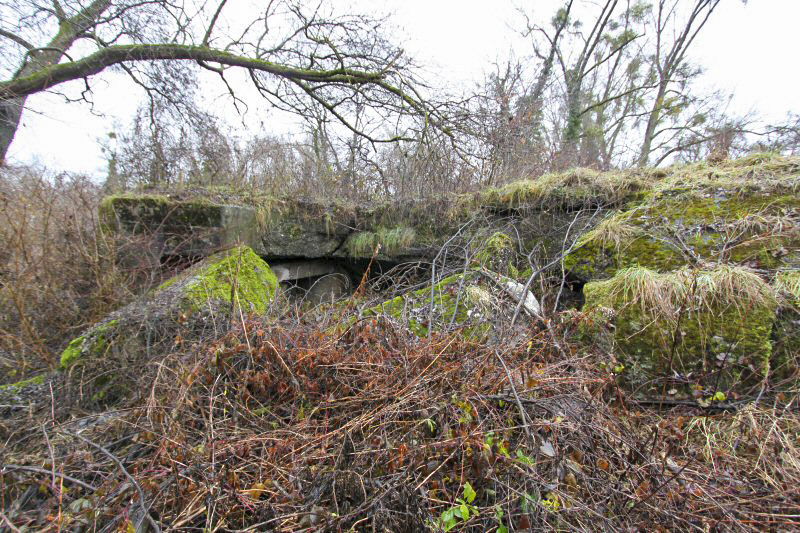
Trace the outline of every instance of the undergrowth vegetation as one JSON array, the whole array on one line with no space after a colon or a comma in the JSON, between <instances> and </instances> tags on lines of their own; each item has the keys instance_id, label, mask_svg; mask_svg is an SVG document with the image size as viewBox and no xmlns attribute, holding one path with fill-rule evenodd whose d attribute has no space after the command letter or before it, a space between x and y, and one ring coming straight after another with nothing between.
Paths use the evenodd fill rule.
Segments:
<instances>
[{"instance_id":1,"label":"undergrowth vegetation","mask_svg":"<svg viewBox=\"0 0 800 533\"><path fill-rule=\"evenodd\" d=\"M418 339L403 325L379 316L358 321L342 333L333 333L329 325L295 319L275 323L253 318L200 343L184 341L156 367L141 376L144 401L105 415L57 422L44 431L37 425L17 427L8 442L3 494L7 502L19 502L32 475L43 480L25 500L49 511L46 515L15 507L16 522L41 531L92 529L103 523L106 531L135 528L147 516L175 531L471 531L578 530L582 531L785 530L796 528L800 480L800 452L795 441L800 424L793 398L779 397L771 404L751 404L726 415L732 404L721 404L704 413L689 408L664 416L625 399L611 365L596 364L605 354L556 351L547 330L533 329L498 346L468 342L457 333ZM22 467L33 446L49 451L38 471ZM37 417L51 418L49 406Z\"/></svg>"},{"instance_id":2,"label":"undergrowth vegetation","mask_svg":"<svg viewBox=\"0 0 800 533\"><path fill-rule=\"evenodd\" d=\"M88 179L60 175L54 176L32 169L3 168L0 172L0 375L21 376L29 370L58 364L56 354L66 341L131 297L136 273L116 265L113 258L126 245L118 237L103 233L97 218L97 207L103 192Z\"/></svg>"}]
</instances>

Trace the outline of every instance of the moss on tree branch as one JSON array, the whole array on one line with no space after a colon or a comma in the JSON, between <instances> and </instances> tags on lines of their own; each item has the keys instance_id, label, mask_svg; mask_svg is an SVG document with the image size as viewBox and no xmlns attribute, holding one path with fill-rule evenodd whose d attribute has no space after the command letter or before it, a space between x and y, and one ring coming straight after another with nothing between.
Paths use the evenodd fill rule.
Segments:
<instances>
[{"instance_id":1,"label":"moss on tree branch","mask_svg":"<svg viewBox=\"0 0 800 533\"><path fill-rule=\"evenodd\" d=\"M203 46L172 44L137 44L109 46L77 61L62 63L43 68L35 73L9 81L0 83L0 98L7 99L22 97L42 91L61 83L94 75L113 65L128 61L189 60L219 63L223 65L241 67L290 79L311 82L337 83L354 85L367 84L375 84L399 96L407 102L412 99L400 90L386 83L383 74L343 68L328 70L313 70L294 67L264 60L237 55L224 51Z\"/></svg>"}]
</instances>

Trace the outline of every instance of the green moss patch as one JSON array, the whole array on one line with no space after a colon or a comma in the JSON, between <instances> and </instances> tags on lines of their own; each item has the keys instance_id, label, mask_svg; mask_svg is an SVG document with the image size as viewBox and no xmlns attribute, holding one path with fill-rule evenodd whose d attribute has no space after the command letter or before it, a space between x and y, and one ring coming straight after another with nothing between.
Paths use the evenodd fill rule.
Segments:
<instances>
[{"instance_id":1,"label":"green moss patch","mask_svg":"<svg viewBox=\"0 0 800 533\"><path fill-rule=\"evenodd\" d=\"M221 302L230 304L232 296L237 304L247 312L265 313L274 296L277 285L277 279L267 264L249 247L241 246L214 255L182 274L164 283L157 289L156 293L177 287L177 298L186 302L192 310L201 310Z\"/></svg>"},{"instance_id":2,"label":"green moss patch","mask_svg":"<svg viewBox=\"0 0 800 533\"><path fill-rule=\"evenodd\" d=\"M392 299L369 309L365 312L366 316L383 314L408 323L411 330L420 337L427 336L432 322L434 330L445 330L455 328L465 328L464 332L467 337L481 337L489 330L488 325L480 311L485 300L475 295L481 294L480 275L473 270L463 274L457 274L446 277L432 287L420 289Z\"/></svg>"},{"instance_id":3,"label":"green moss patch","mask_svg":"<svg viewBox=\"0 0 800 533\"><path fill-rule=\"evenodd\" d=\"M602 172L579 168L514 182L498 188L492 188L480 193L478 203L499 208L514 208L535 207L547 209L570 209L588 205L621 206L631 203L639 203L648 197L671 191L691 192L699 195L712 194L716 191L726 191L732 194L753 193L772 195L796 193L800 188L800 156L787 157L770 153L761 153L734 160L712 164L705 162L654 169L633 169Z\"/></svg>"},{"instance_id":4,"label":"green moss patch","mask_svg":"<svg viewBox=\"0 0 800 533\"><path fill-rule=\"evenodd\" d=\"M81 336L71 341L61 355L61 367L66 368L85 358L98 358L119 352L126 352L126 357L138 357L137 352L155 342L175 334L180 325L179 317L183 314L203 313L207 311L224 316L231 308L232 302L245 313L265 313L274 296L277 286L277 279L267 264L250 247L240 246L209 257L158 287L145 300L131 303L88 330Z\"/></svg>"},{"instance_id":5,"label":"green moss patch","mask_svg":"<svg viewBox=\"0 0 800 533\"><path fill-rule=\"evenodd\" d=\"M770 371L772 351L771 335L776 313L777 302L775 290L754 273L744 268L725 266L712 270L682 270L670 273L660 273L641 267L621 269L609 280L589 283L584 287L585 309L599 318L612 316L611 335L626 368L626 381L636 387L649 387L698 384L705 386L719 386L726 390L739 385L763 379Z\"/></svg>"},{"instance_id":6,"label":"green moss patch","mask_svg":"<svg viewBox=\"0 0 800 533\"><path fill-rule=\"evenodd\" d=\"M119 319L113 319L96 325L83 335L71 341L61 355L60 362L62 368L67 368L84 356L99 357L105 355L113 339L117 334L117 329L120 324Z\"/></svg>"},{"instance_id":7,"label":"green moss patch","mask_svg":"<svg viewBox=\"0 0 800 533\"><path fill-rule=\"evenodd\" d=\"M517 277L518 273L514 264L516 252L514 241L507 233L501 232L494 232L484 238L475 239L476 242L474 258L476 264L491 271L506 275L513 277Z\"/></svg>"},{"instance_id":8,"label":"green moss patch","mask_svg":"<svg viewBox=\"0 0 800 533\"><path fill-rule=\"evenodd\" d=\"M788 383L793 383L795 390L800 379L800 270L782 271L775 276L774 286L782 297L781 304L773 330L773 350L775 362L775 369L778 375L783 378L788 378Z\"/></svg>"},{"instance_id":9,"label":"green moss patch","mask_svg":"<svg viewBox=\"0 0 800 533\"><path fill-rule=\"evenodd\" d=\"M5 385L0 385L0 391L4 391L15 392L30 386L41 385L45 382L45 375L38 375L30 378L13 383Z\"/></svg>"},{"instance_id":10,"label":"green moss patch","mask_svg":"<svg viewBox=\"0 0 800 533\"><path fill-rule=\"evenodd\" d=\"M427 336L431 330L440 331L460 330L465 338L477 340L487 339L495 322L508 322L500 316L503 310L513 312L515 305L508 300L502 300L502 290L498 289L497 283L506 283L510 279L494 273L483 273L477 270L469 270L464 273L450 275L432 286L424 288L401 295L366 310L365 315L385 315L407 324L413 333L421 337ZM492 277L498 281L492 282Z\"/></svg>"},{"instance_id":11,"label":"green moss patch","mask_svg":"<svg viewBox=\"0 0 800 533\"><path fill-rule=\"evenodd\" d=\"M582 237L573 250L565 258L565 267L578 277L585 280L604 279L613 276L617 270L637 265L663 272L674 270L687 265L707 262L739 264L760 268L773 269L795 261L790 251L800 247L800 198L794 195L771 195L719 192L714 195L699 195L695 192L674 191L670 193L662 191L636 207L613 215Z\"/></svg>"}]
</instances>

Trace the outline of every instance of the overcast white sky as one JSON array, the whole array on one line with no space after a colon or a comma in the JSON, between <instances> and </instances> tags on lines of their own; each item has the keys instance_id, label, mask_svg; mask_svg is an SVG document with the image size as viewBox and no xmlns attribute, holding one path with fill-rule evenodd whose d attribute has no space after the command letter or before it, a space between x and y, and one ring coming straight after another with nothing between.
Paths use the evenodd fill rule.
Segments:
<instances>
[{"instance_id":1,"label":"overcast white sky","mask_svg":"<svg viewBox=\"0 0 800 533\"><path fill-rule=\"evenodd\" d=\"M800 50L800 0L751 0L744 6L740 0L723 0L694 45L694 59L706 68L704 84L734 93L733 111L744 112L755 109L771 120L780 120L788 111L800 112L800 70L797 55ZM406 48L437 78L455 86L479 80L495 60L503 61L513 49L519 58L529 53L512 29L520 25L515 6L534 8L546 21L561 2L557 0L531 0L527 2L506 0L360 0L357 4L394 12L393 21L405 35ZM79 104L64 104L62 99L54 95L38 95L32 98L9 154L11 162L28 163L39 162L52 169L86 173L99 178L105 173L106 163L98 141L116 128L126 125L136 108L142 95L120 76L106 76L94 85L95 109ZM216 85L210 98L218 98L223 89ZM252 116L268 110L251 109ZM343 7L354 3L342 0Z\"/></svg>"}]
</instances>

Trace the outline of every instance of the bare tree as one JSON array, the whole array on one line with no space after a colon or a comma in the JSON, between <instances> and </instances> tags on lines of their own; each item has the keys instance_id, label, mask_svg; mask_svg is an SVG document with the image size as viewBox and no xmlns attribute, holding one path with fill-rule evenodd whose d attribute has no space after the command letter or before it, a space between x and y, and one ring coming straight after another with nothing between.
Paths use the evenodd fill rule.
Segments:
<instances>
[{"instance_id":1,"label":"bare tree","mask_svg":"<svg viewBox=\"0 0 800 533\"><path fill-rule=\"evenodd\" d=\"M700 93L694 83L703 71L688 60L687 52L718 4L718 0L659 0L654 5L640 0L596 2L565 0L548 23L543 25L522 10L525 23L523 34L531 39L533 53L530 60L537 68L507 69L504 76L495 75L486 91L486 99L500 98L505 104L496 104L490 123L495 125L489 140L502 141L504 168L519 168L523 150L509 148L513 140L525 140L520 145L537 154L535 158L551 170L577 165L606 169L631 164L660 163L690 152L692 148L713 139L724 140L724 132L742 121L716 113L724 99L721 93ZM534 138L549 139L549 145L530 142ZM511 152L516 164L508 165Z\"/></svg>"},{"instance_id":2,"label":"bare tree","mask_svg":"<svg viewBox=\"0 0 800 533\"><path fill-rule=\"evenodd\" d=\"M651 66L653 70L657 89L648 113L637 164L642 167L647 164L653 149L654 140L666 130L658 130L663 123L665 113L669 113L671 107L679 109L683 103L684 97L680 90L674 90L694 75L691 68L687 64L687 52L715 9L719 5L719 0L696 0L684 22L680 21L680 6L687 3L676 0L658 0L656 8L656 13L654 18L655 48Z\"/></svg>"},{"instance_id":3,"label":"bare tree","mask_svg":"<svg viewBox=\"0 0 800 533\"><path fill-rule=\"evenodd\" d=\"M615 115L627 116L630 106L620 105L620 101L632 102L638 89L631 89L637 82L635 65L641 61L641 46L635 46L636 41L641 39L643 33L634 30L634 24L640 25L646 9L640 2L621 3L616 0L607 0L597 5L579 4L573 0L567 0L546 25L535 22L531 16L521 10L525 23L523 35L532 39L533 61L539 64L528 80L515 85L523 87L515 95L515 120L506 121L527 133L524 144L530 151L535 145L539 152L548 149L555 152L539 159L557 167L577 164L608 167L615 142L607 142L607 137L619 132L621 119ZM546 137L550 138L550 147L545 147L541 141ZM547 125L544 118L548 112L552 118ZM583 22L588 15L589 24Z\"/></svg>"},{"instance_id":4,"label":"bare tree","mask_svg":"<svg viewBox=\"0 0 800 533\"><path fill-rule=\"evenodd\" d=\"M410 138L411 120L395 120L396 128L388 131L383 120L387 114L404 117L425 116L423 127L439 124L435 110L426 105L410 70L411 64L401 49L391 44L379 33L382 21L355 15L337 16L325 1L312 5L300 0L273 0L254 18L227 8L227 0L211 5L204 2L171 3L165 0L1 0L0 5L0 42L4 42L2 71L7 80L0 82L0 160L4 159L16 131L27 97L69 81L84 80L85 88L79 98L89 100L92 96L92 77L112 66L126 72L149 91L159 92L167 101L180 97L160 89L141 65L186 62L216 74L230 93L235 105L241 105L230 71L235 68L246 72L255 88L276 107L306 116L313 107L372 144ZM369 119L354 123L352 111L360 105L372 109ZM226 18L226 8L233 12Z\"/></svg>"}]
</instances>

